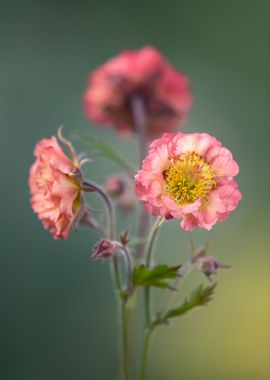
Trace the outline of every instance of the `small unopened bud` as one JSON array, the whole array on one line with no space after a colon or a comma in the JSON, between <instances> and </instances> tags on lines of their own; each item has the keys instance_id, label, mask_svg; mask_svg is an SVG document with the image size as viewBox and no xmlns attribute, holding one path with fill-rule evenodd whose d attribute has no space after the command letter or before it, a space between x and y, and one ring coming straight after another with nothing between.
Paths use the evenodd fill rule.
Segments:
<instances>
[{"instance_id":1,"label":"small unopened bud","mask_svg":"<svg viewBox=\"0 0 270 380\"><path fill-rule=\"evenodd\" d=\"M134 198L130 192L127 191L122 194L118 200L118 204L120 208L123 213L128 213L134 209L136 205L135 199Z\"/></svg>"},{"instance_id":2,"label":"small unopened bud","mask_svg":"<svg viewBox=\"0 0 270 380\"><path fill-rule=\"evenodd\" d=\"M104 184L104 188L109 195L113 198L117 198L122 195L126 187L126 184L124 180L120 177L116 175L108 178L106 180Z\"/></svg>"},{"instance_id":3,"label":"small unopened bud","mask_svg":"<svg viewBox=\"0 0 270 380\"><path fill-rule=\"evenodd\" d=\"M118 246L117 242L112 241L104 239L102 239L94 246L92 258L94 260L104 259L108 259L112 257L116 254Z\"/></svg>"},{"instance_id":4,"label":"small unopened bud","mask_svg":"<svg viewBox=\"0 0 270 380\"><path fill-rule=\"evenodd\" d=\"M211 276L217 274L218 269L223 268L221 269L226 269L230 268L230 265L222 264L217 261L215 257L211 256L205 256L203 257L199 257L197 260L198 269L202 272L209 278L211 278Z\"/></svg>"}]
</instances>

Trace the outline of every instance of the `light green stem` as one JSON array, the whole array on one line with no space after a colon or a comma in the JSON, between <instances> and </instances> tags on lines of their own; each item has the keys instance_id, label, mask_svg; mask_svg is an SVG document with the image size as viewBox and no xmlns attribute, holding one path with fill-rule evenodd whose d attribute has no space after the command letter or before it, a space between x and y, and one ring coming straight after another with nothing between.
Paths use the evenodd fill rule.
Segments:
<instances>
[{"instance_id":1,"label":"light green stem","mask_svg":"<svg viewBox=\"0 0 270 380\"><path fill-rule=\"evenodd\" d=\"M149 348L151 335L153 330L153 328L148 328L145 332L143 349L141 362L140 375L140 380L144 380L145 379L145 375L147 362Z\"/></svg>"},{"instance_id":2,"label":"light green stem","mask_svg":"<svg viewBox=\"0 0 270 380\"><path fill-rule=\"evenodd\" d=\"M164 221L163 217L158 217L160 218L157 218L151 229L148 240L145 250L146 264L147 268L151 266L152 257L154 249L153 249L155 244L156 238L157 238L160 227ZM150 324L151 320L151 300L150 287L145 287L144 292L144 297L145 319L145 328L148 328Z\"/></svg>"},{"instance_id":3,"label":"light green stem","mask_svg":"<svg viewBox=\"0 0 270 380\"><path fill-rule=\"evenodd\" d=\"M126 303L126 299L122 297L121 304L121 320L122 348L122 353L123 363L122 374L123 380L129 380L129 375L128 354L128 329Z\"/></svg>"},{"instance_id":4,"label":"light green stem","mask_svg":"<svg viewBox=\"0 0 270 380\"><path fill-rule=\"evenodd\" d=\"M123 380L129 380L128 369L128 332L126 312L126 296L123 296L122 292L122 288L120 278L118 260L116 255L114 255L111 264L111 272L114 285L116 292L117 300L120 313L121 335L121 355L122 361L121 365L122 371L122 376ZM108 230L107 234L109 240L115 240L115 214L113 205L109 197L105 191L101 187L95 183L91 182L84 182L83 187L84 191L93 191L97 192L104 202L106 206L108 214Z\"/></svg>"},{"instance_id":5,"label":"light green stem","mask_svg":"<svg viewBox=\"0 0 270 380\"><path fill-rule=\"evenodd\" d=\"M141 360L140 377L141 380L144 380L145 376L145 372L146 368L148 355L149 345L151 334L154 328L154 325L152 325L151 316L151 298L150 287L145 287L144 292L144 299L145 321L145 330L143 348L142 356ZM149 267L151 266L152 258L153 253L155 244L158 234L160 228L164 221L163 217L156 218L156 220L151 229L147 243L145 249L146 266Z\"/></svg>"}]
</instances>

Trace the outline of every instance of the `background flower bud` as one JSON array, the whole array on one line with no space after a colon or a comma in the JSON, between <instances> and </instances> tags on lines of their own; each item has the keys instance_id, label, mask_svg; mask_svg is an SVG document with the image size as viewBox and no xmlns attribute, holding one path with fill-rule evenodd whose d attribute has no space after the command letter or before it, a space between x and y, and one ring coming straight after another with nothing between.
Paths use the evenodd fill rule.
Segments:
<instances>
[{"instance_id":1,"label":"background flower bud","mask_svg":"<svg viewBox=\"0 0 270 380\"><path fill-rule=\"evenodd\" d=\"M197 265L199 270L204 273L207 277L217 274L218 269L221 268L225 269L230 268L230 265L222 264L217 261L215 257L211 256L205 256L197 259Z\"/></svg>"},{"instance_id":2,"label":"background flower bud","mask_svg":"<svg viewBox=\"0 0 270 380\"><path fill-rule=\"evenodd\" d=\"M124 192L126 185L125 180L119 176L115 175L107 178L104 184L104 188L109 195L113 198L118 198Z\"/></svg>"},{"instance_id":3,"label":"background flower bud","mask_svg":"<svg viewBox=\"0 0 270 380\"><path fill-rule=\"evenodd\" d=\"M125 193L121 195L121 196L118 200L118 204L120 208L120 210L124 213L128 213L135 209L136 203L136 202L132 194L128 191L125 192Z\"/></svg>"}]
</instances>

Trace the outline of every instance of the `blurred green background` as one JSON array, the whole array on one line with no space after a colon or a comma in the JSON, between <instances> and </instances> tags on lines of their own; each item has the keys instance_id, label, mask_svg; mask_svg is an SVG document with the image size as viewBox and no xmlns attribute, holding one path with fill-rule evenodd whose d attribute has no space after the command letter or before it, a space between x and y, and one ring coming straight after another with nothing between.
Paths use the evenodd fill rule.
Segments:
<instances>
[{"instance_id":1,"label":"blurred green background","mask_svg":"<svg viewBox=\"0 0 270 380\"><path fill-rule=\"evenodd\" d=\"M207 308L202 308L176 322L169 328L161 328L154 338L148 368L148 380L266 380L270 378L270 296L269 208L270 70L270 2L266 0L181 0L129 1L0 0L0 146L2 169L1 182L2 202L0 286L1 298L1 323L0 380L96 380L117 379L116 318L115 302L107 265L90 261L91 249L97 238L96 232L84 229L72 234L68 242L55 241L44 230L29 206L28 169L33 160L32 152L37 139L54 134L58 126L64 123L66 136L77 130L101 137L117 145L122 152L135 160L137 156L135 141L127 140L118 142L111 131L100 131L85 120L81 107L81 98L88 72L123 49L152 44L163 52L173 64L190 77L195 99L194 106L185 127L185 131L203 131L213 134L232 150L241 168L238 180L244 197L236 213L215 227L211 252L223 262L232 264L232 270L219 274L216 298ZM186 260L190 247L190 234L180 231L176 221L165 224L159 241L157 261L175 264ZM103 161L89 166L88 172L95 181L101 181L105 175L118 168ZM184 294L191 288L205 280L201 274L194 272L183 289ZM209 238L209 233L197 231L192 236L197 245ZM122 219L120 227L131 221ZM76 147L85 150L77 141Z\"/></svg>"}]
</instances>

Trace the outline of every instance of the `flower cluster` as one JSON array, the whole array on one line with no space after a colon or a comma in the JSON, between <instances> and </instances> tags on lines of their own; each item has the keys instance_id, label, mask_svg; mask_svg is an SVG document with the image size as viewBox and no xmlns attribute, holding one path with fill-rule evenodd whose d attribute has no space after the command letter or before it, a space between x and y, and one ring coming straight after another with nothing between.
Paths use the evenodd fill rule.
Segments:
<instances>
[{"instance_id":1,"label":"flower cluster","mask_svg":"<svg viewBox=\"0 0 270 380\"><path fill-rule=\"evenodd\" d=\"M128 338L127 300L140 288L144 288L145 339L140 374L144 378L150 336L157 326L167 324L171 318L179 317L193 309L209 303L214 293L215 285L197 287L183 303L174 309L169 308L171 293L165 295L163 304L155 313L150 289L155 287L170 292L178 290L182 281L195 266L210 282L219 269L231 267L219 262L215 257L207 254L208 244L193 250L187 263L171 267L166 264L154 265L153 261L158 233L165 220L179 219L181 228L189 232L198 227L209 230L218 222L225 220L236 208L242 197L234 178L238 174L239 168L230 151L214 137L205 133L187 133L177 132L188 114L192 101L188 80L180 71L174 69L166 59L154 48L146 47L140 50L126 51L110 60L90 74L83 99L87 118L103 126L112 126L120 137L137 135L140 149L140 168L136 174L132 166L106 143L94 144L106 158L112 159L125 169L125 173L111 175L105 179L102 186L92 181L86 181L82 172L82 165L87 159L79 159L71 143L62 136L61 129L57 133L60 142L69 150L70 159L65 153L55 136L39 140L34 151L35 161L30 169L29 181L32 208L55 239L68 239L70 228L78 223L94 229L102 235L92 252L92 260L110 260L116 295L119 299L122 333L123 361L121 379L129 380L129 356L127 350L130 345ZM126 220L126 213L132 211L140 217L136 236L130 236L132 229L126 224L118 239L115 232L119 230L118 219ZM84 192L95 193L103 200L105 212L97 210L97 220L92 217L93 208L88 207ZM149 213L157 217L150 227ZM146 214L142 206L137 213L137 205L144 206ZM123 214L114 212L118 208ZM119 260L124 261L120 267Z\"/></svg>"},{"instance_id":2,"label":"flower cluster","mask_svg":"<svg viewBox=\"0 0 270 380\"><path fill-rule=\"evenodd\" d=\"M187 231L192 231L196 226L210 230L216 222L225 220L236 207L242 196L234 179L239 169L229 150L223 147L217 139L205 133L184 134L179 132L175 134L167 133L152 142L149 147L149 152L135 178L135 193L143 203L148 213L168 219L176 218L181 219L181 227ZM187 78L179 71L175 70L157 50L151 47L146 47L140 50L126 51L110 60L90 74L87 88L84 95L84 106L87 117L102 125L112 125L122 137L136 132L136 117L133 113L132 103L135 96L140 98L144 106L145 131L144 136L148 140L158 136L163 132L169 132L181 124L190 108L192 100ZM31 204L43 222L45 228L50 229L55 238L67 238L70 227L80 218L84 211L84 203L82 195L82 176L76 159L70 160L58 144L56 138L40 140L34 152L36 160L31 168L29 181L32 197ZM132 195L121 176L110 176L105 183L105 188L123 210L133 209L135 205Z\"/></svg>"}]
</instances>

